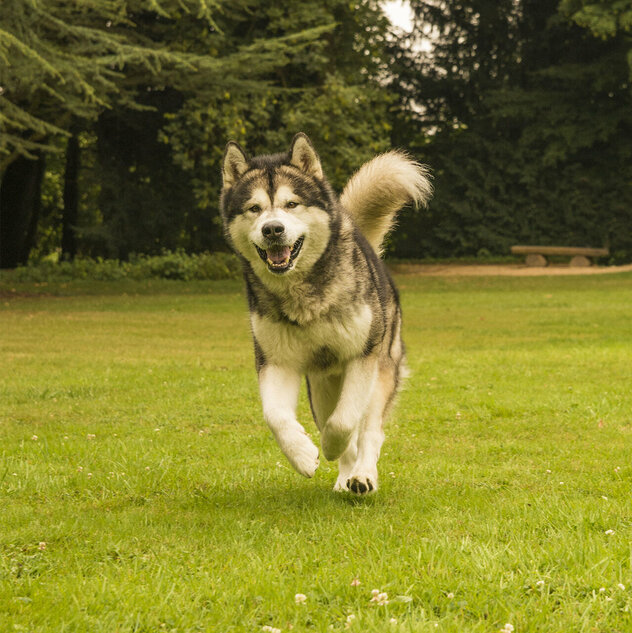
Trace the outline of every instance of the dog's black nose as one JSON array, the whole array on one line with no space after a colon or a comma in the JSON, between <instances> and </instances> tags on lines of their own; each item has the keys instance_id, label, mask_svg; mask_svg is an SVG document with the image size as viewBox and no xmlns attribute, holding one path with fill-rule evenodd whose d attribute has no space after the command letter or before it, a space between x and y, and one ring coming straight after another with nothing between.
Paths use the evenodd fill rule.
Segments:
<instances>
[{"instance_id":1,"label":"dog's black nose","mask_svg":"<svg viewBox=\"0 0 632 633\"><path fill-rule=\"evenodd\" d=\"M268 238L280 237L284 232L284 226L281 222L277 221L271 221L263 225L262 229L263 237Z\"/></svg>"}]
</instances>

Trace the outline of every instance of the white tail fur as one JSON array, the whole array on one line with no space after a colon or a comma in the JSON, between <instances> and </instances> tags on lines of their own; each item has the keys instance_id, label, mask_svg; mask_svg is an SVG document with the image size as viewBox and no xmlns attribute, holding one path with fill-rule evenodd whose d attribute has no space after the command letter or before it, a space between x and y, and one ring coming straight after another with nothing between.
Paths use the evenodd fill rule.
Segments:
<instances>
[{"instance_id":1,"label":"white tail fur","mask_svg":"<svg viewBox=\"0 0 632 633\"><path fill-rule=\"evenodd\" d=\"M341 204L353 218L357 226L379 255L383 239L394 223L396 214L405 204L412 202L418 206L425 206L432 193L428 167L417 163L402 151L390 151L376 157L362 166L351 178L345 187L340 198Z\"/></svg>"}]
</instances>

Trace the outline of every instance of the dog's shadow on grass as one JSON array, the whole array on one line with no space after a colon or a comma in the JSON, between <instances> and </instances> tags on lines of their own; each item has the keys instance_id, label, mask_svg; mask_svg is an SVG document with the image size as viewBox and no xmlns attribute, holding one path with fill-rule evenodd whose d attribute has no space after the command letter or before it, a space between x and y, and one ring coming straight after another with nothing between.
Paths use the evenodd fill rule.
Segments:
<instances>
[{"instance_id":1,"label":"dog's shadow on grass","mask_svg":"<svg viewBox=\"0 0 632 633\"><path fill-rule=\"evenodd\" d=\"M194 488L194 496L197 503L208 504L218 510L222 509L228 512L235 510L243 511L254 510L261 515L291 512L295 514L310 514L314 512L331 511L337 509L366 509L377 508L383 505L381 492L377 492L361 496L348 492L334 492L331 485L323 481L317 482L298 480L270 481L263 482L258 486L245 486L240 482L232 482L232 485L222 486L200 484Z\"/></svg>"}]
</instances>

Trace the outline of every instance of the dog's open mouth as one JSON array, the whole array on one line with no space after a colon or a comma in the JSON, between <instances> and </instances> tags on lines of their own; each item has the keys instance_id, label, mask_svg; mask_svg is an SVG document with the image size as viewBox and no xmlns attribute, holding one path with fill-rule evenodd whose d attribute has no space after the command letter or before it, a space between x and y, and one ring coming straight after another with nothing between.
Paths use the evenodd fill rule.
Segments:
<instances>
[{"instance_id":1,"label":"dog's open mouth","mask_svg":"<svg viewBox=\"0 0 632 633\"><path fill-rule=\"evenodd\" d=\"M301 249L304 240L304 236L298 239L292 246L282 245L271 246L267 249L261 249L255 244L258 253L262 260L267 263L269 270L276 273L282 273L291 269L294 261L298 255Z\"/></svg>"}]
</instances>

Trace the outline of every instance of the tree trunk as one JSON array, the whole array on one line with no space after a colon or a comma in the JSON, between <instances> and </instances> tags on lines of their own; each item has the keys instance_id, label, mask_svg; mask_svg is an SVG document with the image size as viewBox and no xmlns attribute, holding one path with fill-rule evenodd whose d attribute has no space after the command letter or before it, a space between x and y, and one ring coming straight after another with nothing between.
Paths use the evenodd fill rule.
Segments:
<instances>
[{"instance_id":1,"label":"tree trunk","mask_svg":"<svg viewBox=\"0 0 632 633\"><path fill-rule=\"evenodd\" d=\"M44 176L45 160L40 154L38 159L32 160L20 156L6 167L0 185L0 268L14 268L19 265L26 264L35 239L40 214L41 202L41 184Z\"/></svg>"},{"instance_id":2,"label":"tree trunk","mask_svg":"<svg viewBox=\"0 0 632 633\"><path fill-rule=\"evenodd\" d=\"M77 248L76 228L78 221L78 177L80 161L80 152L78 136L76 129L68 140L67 146L63 201L64 203L62 221L62 237L61 242L62 258L72 260L76 256Z\"/></svg>"}]
</instances>

